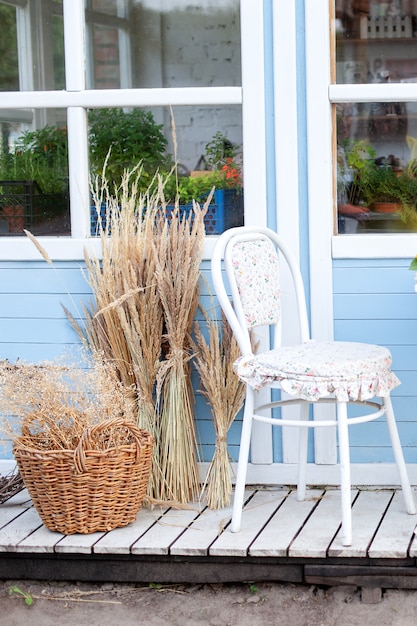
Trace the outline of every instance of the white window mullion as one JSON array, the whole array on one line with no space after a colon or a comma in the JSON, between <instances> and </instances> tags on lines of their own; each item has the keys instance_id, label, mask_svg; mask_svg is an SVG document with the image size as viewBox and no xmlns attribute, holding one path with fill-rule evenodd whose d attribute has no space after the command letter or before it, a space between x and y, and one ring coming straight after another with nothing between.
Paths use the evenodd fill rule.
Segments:
<instances>
[{"instance_id":1,"label":"white window mullion","mask_svg":"<svg viewBox=\"0 0 417 626\"><path fill-rule=\"evenodd\" d=\"M245 210L245 224L250 225L267 225L266 178L265 99L264 48L264 27L263 0L241 0L241 31L242 77L243 100L242 107L243 131L244 196ZM251 444L251 462L255 464L272 463L273 457L271 427L259 422L253 424ZM261 391L257 400L259 405L269 400L269 396L265 398L265 392ZM261 335L257 336L260 351L264 341Z\"/></svg>"},{"instance_id":2,"label":"white window mullion","mask_svg":"<svg viewBox=\"0 0 417 626\"><path fill-rule=\"evenodd\" d=\"M306 74L308 182L310 274L311 331L313 339L330 341L333 337L333 310L332 255L331 244L333 229L332 154L331 144L332 130L331 111L328 95L328 87L330 83L330 50L329 25L330 21L328 0L315 0L305 3L306 35ZM315 430L315 462L321 464L336 463L336 430L323 428ZM323 405L314 409L314 419L334 419L334 407Z\"/></svg>"},{"instance_id":3,"label":"white window mullion","mask_svg":"<svg viewBox=\"0 0 417 626\"><path fill-rule=\"evenodd\" d=\"M83 238L90 236L90 211L88 141L86 109L81 107L69 107L67 112L69 181L71 216L71 233L73 238ZM84 0L64 0L64 31L66 78L66 91L71 92L83 92L86 87L85 67L86 65Z\"/></svg>"}]
</instances>

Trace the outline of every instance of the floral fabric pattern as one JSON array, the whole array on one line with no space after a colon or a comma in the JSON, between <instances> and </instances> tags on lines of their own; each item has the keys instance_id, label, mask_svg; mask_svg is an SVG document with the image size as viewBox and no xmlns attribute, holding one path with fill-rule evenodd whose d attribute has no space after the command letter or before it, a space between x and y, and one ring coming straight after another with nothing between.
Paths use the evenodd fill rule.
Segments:
<instances>
[{"instance_id":1,"label":"floral fabric pattern","mask_svg":"<svg viewBox=\"0 0 417 626\"><path fill-rule=\"evenodd\" d=\"M237 360L234 365L235 371L240 378L256 390L271 382L278 381L282 389L290 395L310 401L314 401L333 395L338 401L345 402L352 400L365 400L375 397L385 397L401 382L391 370L392 359L390 351L384 347L369 344L349 342L319 342L311 341L295 346L286 346L257 355L248 355Z\"/></svg>"},{"instance_id":2,"label":"floral fabric pattern","mask_svg":"<svg viewBox=\"0 0 417 626\"><path fill-rule=\"evenodd\" d=\"M232 264L248 328L252 328L256 326L274 324L278 322L281 314L280 301L280 292L279 263L276 251L272 243L268 240L252 240L235 244L232 251Z\"/></svg>"}]
</instances>

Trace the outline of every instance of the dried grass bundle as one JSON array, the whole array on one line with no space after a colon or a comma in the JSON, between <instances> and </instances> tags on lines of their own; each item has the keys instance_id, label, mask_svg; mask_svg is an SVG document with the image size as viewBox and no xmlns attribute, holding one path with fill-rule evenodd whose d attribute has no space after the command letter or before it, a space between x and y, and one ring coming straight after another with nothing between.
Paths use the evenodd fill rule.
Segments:
<instances>
[{"instance_id":1,"label":"dried grass bundle","mask_svg":"<svg viewBox=\"0 0 417 626\"><path fill-rule=\"evenodd\" d=\"M236 375L233 370L233 364L240 355L240 349L229 325L223 314L221 323L208 316L206 311L202 309L206 321L208 333L208 342L204 336L199 325L195 323L194 327L195 341L195 364L200 377L202 387L201 392L210 402L216 435L215 453L209 467L203 488L206 496L207 506L212 509L224 508L230 504L232 489L230 461L227 446L227 433L236 415L242 407L245 395L245 386Z\"/></svg>"},{"instance_id":2,"label":"dried grass bundle","mask_svg":"<svg viewBox=\"0 0 417 626\"><path fill-rule=\"evenodd\" d=\"M69 365L57 360L36 365L25 363L12 364L7 361L0 361L0 392L3 420L3 429L6 435L13 440L18 439L29 448L41 450L74 450L86 428L101 423L105 420L119 418L130 420L133 424L134 416L131 410L130 390L125 388L120 382L114 366L110 363L97 360L86 369L79 364ZM120 444L116 441L109 442L112 448Z\"/></svg>"},{"instance_id":3,"label":"dried grass bundle","mask_svg":"<svg viewBox=\"0 0 417 626\"><path fill-rule=\"evenodd\" d=\"M144 195L138 192L139 168L125 173L120 188L110 191L104 175L93 183L93 191L102 246L102 260L85 252L86 277L95 300L83 310L85 321L81 326L66 309L66 313L86 348L115 366L120 383L130 394L130 412L135 411L137 426L151 432L155 440L147 500L186 503L197 495L199 488L193 409L193 393L190 381L190 336L199 298L198 286L205 230L204 217L212 197L212 191L202 209L195 203L193 213L186 215L178 207L167 217L162 180L154 194ZM103 203L107 206L105 221L100 217Z\"/></svg>"},{"instance_id":4,"label":"dried grass bundle","mask_svg":"<svg viewBox=\"0 0 417 626\"><path fill-rule=\"evenodd\" d=\"M158 375L158 398L160 409L160 463L165 482L161 487L160 499L173 499L183 503L195 498L199 490L199 479L197 463L197 445L193 409L194 400L190 380L189 363L193 320L198 306L200 269L205 231L204 224L204 216L212 197L211 193L203 208L194 202L193 212L188 215L180 214L178 207L174 210L170 221L165 221L162 235L155 244L156 274L159 295L163 308L166 333L167 353Z\"/></svg>"},{"instance_id":5,"label":"dried grass bundle","mask_svg":"<svg viewBox=\"0 0 417 626\"><path fill-rule=\"evenodd\" d=\"M93 193L98 213L102 203L106 202L106 223L99 222L99 229L102 245L102 260L85 252L87 279L96 301L89 308L84 310L86 321L82 329L78 328L84 341L93 352L100 353L117 367L120 379L127 388L133 385L132 403L136 404L137 426L151 432L155 437L151 475L148 490L149 497L154 498L161 482L157 433L158 427L154 396L155 382L160 362L163 314L155 277L155 261L153 244L160 236L162 219L158 197L140 194L138 190L139 171L133 170L125 174L120 188L111 195L104 177L94 188Z\"/></svg>"}]
</instances>

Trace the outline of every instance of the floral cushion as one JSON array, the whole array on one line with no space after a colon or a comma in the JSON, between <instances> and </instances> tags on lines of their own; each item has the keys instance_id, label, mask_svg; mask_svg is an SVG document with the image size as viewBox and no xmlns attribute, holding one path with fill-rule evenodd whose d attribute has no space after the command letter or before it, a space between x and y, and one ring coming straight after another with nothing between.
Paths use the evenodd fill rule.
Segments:
<instances>
[{"instance_id":1,"label":"floral cushion","mask_svg":"<svg viewBox=\"0 0 417 626\"><path fill-rule=\"evenodd\" d=\"M247 324L249 328L262 325L274 324L278 322L281 314L280 299L279 265L277 253L270 240L252 240L235 244L232 251L232 264Z\"/></svg>"},{"instance_id":2,"label":"floral cushion","mask_svg":"<svg viewBox=\"0 0 417 626\"><path fill-rule=\"evenodd\" d=\"M390 352L387 348L369 344L349 342L319 342L311 341L295 346L286 346L257 355L248 355L237 360L234 365L235 372L244 381L257 390L266 384L276 381L280 383L282 389L290 395L311 401L334 395L338 401L365 400L376 396L381 397L387 396L391 390L401 383L390 368L392 360Z\"/></svg>"}]
</instances>

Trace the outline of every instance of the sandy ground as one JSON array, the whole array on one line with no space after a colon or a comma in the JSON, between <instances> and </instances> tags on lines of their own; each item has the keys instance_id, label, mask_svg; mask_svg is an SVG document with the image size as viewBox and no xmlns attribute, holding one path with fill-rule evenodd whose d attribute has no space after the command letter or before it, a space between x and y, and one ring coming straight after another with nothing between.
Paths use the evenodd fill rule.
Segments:
<instances>
[{"instance_id":1,"label":"sandy ground","mask_svg":"<svg viewBox=\"0 0 417 626\"><path fill-rule=\"evenodd\" d=\"M415 626L417 622L417 591L395 590L384 590L379 602L370 604L361 597L361 590L353 587L323 588L312 586L266 583L227 585L138 586L126 584L47 583L30 581L0 581L0 625L5 626L48 626L53 625L108 626L120 623L125 626L146 624L150 626L196 626L200 624L215 626L256 626L261 625L310 626L363 626ZM14 586L26 595L27 605L23 595L17 591L10 593Z\"/></svg>"}]
</instances>

